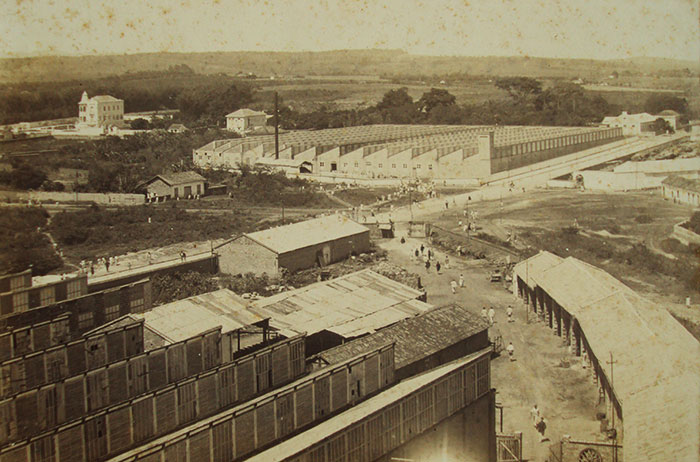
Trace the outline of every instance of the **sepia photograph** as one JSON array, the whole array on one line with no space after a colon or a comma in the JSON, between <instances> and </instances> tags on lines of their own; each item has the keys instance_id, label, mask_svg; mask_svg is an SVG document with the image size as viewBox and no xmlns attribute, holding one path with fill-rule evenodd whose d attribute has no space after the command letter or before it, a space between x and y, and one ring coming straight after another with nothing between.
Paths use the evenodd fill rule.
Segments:
<instances>
[{"instance_id":1,"label":"sepia photograph","mask_svg":"<svg viewBox=\"0 0 700 462\"><path fill-rule=\"evenodd\" d=\"M122 0L6 0L0 18L0 462L700 462L700 0Z\"/></svg>"}]
</instances>

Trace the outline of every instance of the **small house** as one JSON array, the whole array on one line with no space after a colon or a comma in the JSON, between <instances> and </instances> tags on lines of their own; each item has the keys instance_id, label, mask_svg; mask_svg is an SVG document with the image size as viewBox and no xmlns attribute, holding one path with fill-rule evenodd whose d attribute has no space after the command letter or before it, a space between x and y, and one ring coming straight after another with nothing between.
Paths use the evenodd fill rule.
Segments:
<instances>
[{"instance_id":1,"label":"small house","mask_svg":"<svg viewBox=\"0 0 700 462\"><path fill-rule=\"evenodd\" d=\"M189 198L198 195L203 195L205 192L205 187L206 179L202 176L193 171L157 175L145 183L144 187L149 198Z\"/></svg>"},{"instance_id":2,"label":"small house","mask_svg":"<svg viewBox=\"0 0 700 462\"><path fill-rule=\"evenodd\" d=\"M187 131L188 131L188 129L185 125L177 123L176 124L172 124L167 130L171 133L183 133Z\"/></svg>"}]
</instances>

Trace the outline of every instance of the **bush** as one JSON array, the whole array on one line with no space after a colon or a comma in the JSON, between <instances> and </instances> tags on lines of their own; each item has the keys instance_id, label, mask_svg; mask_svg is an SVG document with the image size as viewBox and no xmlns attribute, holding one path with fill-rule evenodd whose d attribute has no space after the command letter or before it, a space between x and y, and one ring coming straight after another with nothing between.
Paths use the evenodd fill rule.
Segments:
<instances>
[{"instance_id":1,"label":"bush","mask_svg":"<svg viewBox=\"0 0 700 462\"><path fill-rule=\"evenodd\" d=\"M42 275L61 267L63 263L62 259L57 255L48 237L40 231L47 223L48 214L44 209L36 207L29 208L23 207L11 207L3 209L0 218L0 272L17 272L25 270L31 266L35 275Z\"/></svg>"},{"instance_id":2,"label":"bush","mask_svg":"<svg viewBox=\"0 0 700 462\"><path fill-rule=\"evenodd\" d=\"M635 221L641 224L647 224L653 222L653 220L650 215L645 214L641 214L643 215L639 215L635 216Z\"/></svg>"},{"instance_id":3,"label":"bush","mask_svg":"<svg viewBox=\"0 0 700 462\"><path fill-rule=\"evenodd\" d=\"M159 275L155 275L152 280L153 305L159 305L186 298L214 291L219 289L218 285L211 275L193 271L186 271L169 274Z\"/></svg>"}]
</instances>

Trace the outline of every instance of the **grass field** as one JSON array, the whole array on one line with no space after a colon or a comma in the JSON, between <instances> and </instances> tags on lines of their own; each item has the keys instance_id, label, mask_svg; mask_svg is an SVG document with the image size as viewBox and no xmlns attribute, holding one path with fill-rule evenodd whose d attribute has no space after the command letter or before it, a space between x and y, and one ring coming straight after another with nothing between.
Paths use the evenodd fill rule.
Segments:
<instances>
[{"instance_id":1,"label":"grass field","mask_svg":"<svg viewBox=\"0 0 700 462\"><path fill-rule=\"evenodd\" d=\"M673 225L688 218L691 212L690 208L665 201L655 192L619 193L556 191L538 191L503 199L503 205L496 201L475 204L471 209L477 213L477 221L480 231L503 241L511 230L517 237L516 245L521 248L530 247L534 250L549 250L563 257L572 256L601 267L637 290L655 294L675 303L682 303L688 294L700 301L700 288L697 284L698 258L689 250L668 241ZM453 228L456 220L462 219L461 214L449 211L437 223L444 227ZM578 233L571 230L573 226L578 226Z\"/></svg>"}]
</instances>

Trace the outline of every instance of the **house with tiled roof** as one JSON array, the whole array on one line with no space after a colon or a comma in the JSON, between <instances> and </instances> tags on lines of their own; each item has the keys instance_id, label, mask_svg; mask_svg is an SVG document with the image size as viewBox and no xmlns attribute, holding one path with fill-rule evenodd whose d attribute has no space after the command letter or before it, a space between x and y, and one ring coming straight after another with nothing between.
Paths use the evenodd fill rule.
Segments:
<instances>
[{"instance_id":1,"label":"house with tiled roof","mask_svg":"<svg viewBox=\"0 0 700 462\"><path fill-rule=\"evenodd\" d=\"M665 199L671 200L675 203L679 203L700 207L700 179L692 178L687 178L676 175L672 175L662 181L662 194Z\"/></svg>"},{"instance_id":2,"label":"house with tiled roof","mask_svg":"<svg viewBox=\"0 0 700 462\"><path fill-rule=\"evenodd\" d=\"M623 135L628 136L636 136L644 134L655 134L654 121L660 117L645 113L630 114L624 110L619 116L611 116L605 117L601 123L601 125L613 128L622 128Z\"/></svg>"},{"instance_id":3,"label":"house with tiled roof","mask_svg":"<svg viewBox=\"0 0 700 462\"><path fill-rule=\"evenodd\" d=\"M204 194L206 179L198 173L191 171L182 172L157 175L144 183L142 186L146 192L149 200L164 198L178 199L181 198L190 198L195 196Z\"/></svg>"}]
</instances>

